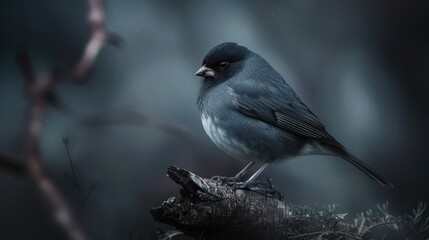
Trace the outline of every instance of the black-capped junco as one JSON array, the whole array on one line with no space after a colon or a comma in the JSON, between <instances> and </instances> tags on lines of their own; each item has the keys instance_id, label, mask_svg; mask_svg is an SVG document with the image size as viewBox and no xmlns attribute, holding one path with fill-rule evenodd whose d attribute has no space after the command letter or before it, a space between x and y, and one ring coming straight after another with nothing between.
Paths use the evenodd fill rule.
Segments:
<instances>
[{"instance_id":1,"label":"black-capped junco","mask_svg":"<svg viewBox=\"0 0 429 240\"><path fill-rule=\"evenodd\" d=\"M334 155L342 158L384 186L393 187L390 183L381 175L369 167L367 163L359 159L348 151L326 131L324 126L321 122L300 99L294 91L283 78L264 58L242 46L230 42L226 42L216 46L209 51L204 58L201 68L194 74L204 78L198 97L197 103L201 112L202 124L207 134L217 146L236 158L251 161L248 165L232 179L239 180L254 164L259 162L264 164L243 184L246 185L256 179L259 175L271 162L302 155Z\"/></svg>"}]
</instances>

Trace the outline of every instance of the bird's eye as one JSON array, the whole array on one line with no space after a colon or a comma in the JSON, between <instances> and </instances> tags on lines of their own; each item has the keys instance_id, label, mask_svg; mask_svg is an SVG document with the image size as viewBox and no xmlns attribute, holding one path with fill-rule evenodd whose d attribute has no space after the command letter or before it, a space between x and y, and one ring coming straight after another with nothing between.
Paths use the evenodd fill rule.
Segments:
<instances>
[{"instance_id":1,"label":"bird's eye","mask_svg":"<svg viewBox=\"0 0 429 240\"><path fill-rule=\"evenodd\" d=\"M224 69L228 67L229 63L224 61L225 62L221 62L219 66L220 66L220 68Z\"/></svg>"}]
</instances>

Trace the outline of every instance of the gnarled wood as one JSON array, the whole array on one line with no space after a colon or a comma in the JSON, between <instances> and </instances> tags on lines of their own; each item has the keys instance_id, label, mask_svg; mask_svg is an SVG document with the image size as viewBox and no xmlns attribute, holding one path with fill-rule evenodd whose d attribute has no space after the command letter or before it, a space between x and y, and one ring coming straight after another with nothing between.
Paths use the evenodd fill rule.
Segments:
<instances>
[{"instance_id":1,"label":"gnarled wood","mask_svg":"<svg viewBox=\"0 0 429 240\"><path fill-rule=\"evenodd\" d=\"M160 206L151 209L151 213L156 221L172 225L185 234L200 239L287 239L288 237L299 236L299 232L314 233L316 238L318 232L326 232L325 239L337 239L343 231L349 232L352 228L347 224L337 222L329 230L325 224L311 218L307 218L302 214L307 209L284 201L280 193L273 189L269 183L258 187L258 190L250 190L236 189L232 186L221 181L215 181L198 176L186 170L174 167L168 167L168 176L182 187L180 201L172 196Z\"/></svg>"}]
</instances>

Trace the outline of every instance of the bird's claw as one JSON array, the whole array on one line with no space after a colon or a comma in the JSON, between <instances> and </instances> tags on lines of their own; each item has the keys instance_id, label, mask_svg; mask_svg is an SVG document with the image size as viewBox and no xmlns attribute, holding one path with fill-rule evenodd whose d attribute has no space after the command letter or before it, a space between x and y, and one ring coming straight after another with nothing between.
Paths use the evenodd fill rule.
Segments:
<instances>
[{"instance_id":1,"label":"bird's claw","mask_svg":"<svg viewBox=\"0 0 429 240\"><path fill-rule=\"evenodd\" d=\"M269 179L267 182L257 181L253 181L247 182L249 181L242 182L236 177L214 176L210 180L217 184L218 184L231 186L234 191L237 190L245 190L250 191L267 196L268 197L274 197L279 199L283 198L282 194L273 188Z\"/></svg>"},{"instance_id":2,"label":"bird's claw","mask_svg":"<svg viewBox=\"0 0 429 240\"><path fill-rule=\"evenodd\" d=\"M249 181L243 182L241 182L239 178L235 177L215 176L214 175L211 179L211 181L215 182L217 184L223 184L231 186L235 189L245 189L249 190L260 189L259 186L263 186L263 187L267 185L265 182L256 181L252 181L248 182Z\"/></svg>"},{"instance_id":3,"label":"bird's claw","mask_svg":"<svg viewBox=\"0 0 429 240\"><path fill-rule=\"evenodd\" d=\"M214 176L211 178L211 182L212 181L219 184L228 184L228 185L236 183L240 180L239 179L235 177L230 177L218 176Z\"/></svg>"},{"instance_id":4,"label":"bird's claw","mask_svg":"<svg viewBox=\"0 0 429 240\"><path fill-rule=\"evenodd\" d=\"M258 186L258 185L262 184L260 182L252 181L253 182L249 182L245 181L247 182L232 182L226 183L231 186L232 186L234 190L238 189L249 190L255 190L259 189Z\"/></svg>"},{"instance_id":5,"label":"bird's claw","mask_svg":"<svg viewBox=\"0 0 429 240\"><path fill-rule=\"evenodd\" d=\"M233 190L237 190L237 189L250 191L267 196L268 197L274 197L279 199L283 198L282 194L273 188L269 183L258 181L253 181L249 182L245 181L247 182L236 182L226 183L231 186L232 186Z\"/></svg>"}]
</instances>

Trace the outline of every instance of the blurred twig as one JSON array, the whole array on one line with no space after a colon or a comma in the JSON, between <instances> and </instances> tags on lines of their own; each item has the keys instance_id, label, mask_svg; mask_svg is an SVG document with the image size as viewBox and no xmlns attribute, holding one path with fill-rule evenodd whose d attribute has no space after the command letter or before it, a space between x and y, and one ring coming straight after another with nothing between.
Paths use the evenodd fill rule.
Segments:
<instances>
[{"instance_id":1,"label":"blurred twig","mask_svg":"<svg viewBox=\"0 0 429 240\"><path fill-rule=\"evenodd\" d=\"M116 111L105 112L81 120L82 123L86 125L91 127L95 127L107 125L117 125L122 124L138 126L142 126L149 125L163 132L193 144L195 143L195 137L188 131L179 125L166 121L160 119L147 114L141 113L128 109L123 108Z\"/></svg>"},{"instance_id":2,"label":"blurred twig","mask_svg":"<svg viewBox=\"0 0 429 240\"><path fill-rule=\"evenodd\" d=\"M193 139L189 133L176 125L137 113L130 111L124 111L103 116L99 115L91 118L82 118L76 115L72 109L64 105L54 91L55 87L60 80L67 80L77 84L85 84L99 54L104 45L109 43L118 47L121 43L121 39L116 35L107 32L104 25L105 17L102 0L88 0L89 6L89 16L88 21L90 28L90 37L80 59L70 71L61 71L56 68L51 69L48 77L41 77L35 74L27 51L22 51L17 54L17 62L26 82L26 95L28 96L29 118L25 154L25 159L21 159L0 153L0 168L21 175L28 175L32 178L41 194L48 204L52 212L53 218L64 232L69 240L87 240L86 234L79 224L66 201L49 176L45 172L41 163L42 158L40 150L40 144L43 127L45 109L49 105L64 113L72 119L91 127L112 124L130 124L139 125L150 124L160 130L188 141ZM82 203L82 207L91 194L98 189L97 184L92 184ZM73 181L78 189L80 188L71 160L69 156L73 177Z\"/></svg>"},{"instance_id":3,"label":"blurred twig","mask_svg":"<svg viewBox=\"0 0 429 240\"><path fill-rule=\"evenodd\" d=\"M63 230L69 239L78 240L82 240L87 239L86 235L74 217L67 203L50 178L45 172L41 163L40 142L44 120L44 112L46 105L46 97L57 81L54 69L50 75L48 80L40 80L32 74L33 70L30 63L29 57L27 52L22 52L18 57L18 64L25 77L28 91L29 113L29 123L27 135L27 140L25 153L25 157L29 174L34 181L38 189L51 208L53 217Z\"/></svg>"},{"instance_id":4,"label":"blurred twig","mask_svg":"<svg viewBox=\"0 0 429 240\"><path fill-rule=\"evenodd\" d=\"M62 142L65 147L66 153L69 163L73 178L69 177L70 176L66 173L68 172L64 172L65 177L69 180L78 191L80 191L80 187L79 182L77 178L73 163L72 159L70 155L69 148L69 137L65 137L61 138Z\"/></svg>"},{"instance_id":5,"label":"blurred twig","mask_svg":"<svg viewBox=\"0 0 429 240\"><path fill-rule=\"evenodd\" d=\"M94 65L96 58L106 42L113 44L111 45L120 46L121 40L117 35L109 33L106 31L104 23L105 23L105 16L103 4L103 0L88 0L89 4L89 16L88 21L90 29L91 36L80 59L77 63L71 75L71 80L75 83L82 84L87 82L87 77L91 71Z\"/></svg>"},{"instance_id":6,"label":"blurred twig","mask_svg":"<svg viewBox=\"0 0 429 240\"><path fill-rule=\"evenodd\" d=\"M12 173L18 175L25 175L27 172L26 165L25 167L25 162L21 159L17 157L11 156L5 155L7 154L0 153L0 167L1 169Z\"/></svg>"},{"instance_id":7,"label":"blurred twig","mask_svg":"<svg viewBox=\"0 0 429 240\"><path fill-rule=\"evenodd\" d=\"M121 106L120 108L112 109L94 114L91 116L81 116L78 114L71 108L62 102L57 98L54 97L51 105L59 111L77 123L90 128L120 125L139 126L150 126L162 132L187 142L193 157L197 158L198 154L197 145L200 142L197 136L194 135L185 128L180 125L173 122L163 120L154 116L136 111L127 105Z\"/></svg>"},{"instance_id":8,"label":"blurred twig","mask_svg":"<svg viewBox=\"0 0 429 240\"><path fill-rule=\"evenodd\" d=\"M65 115L78 123L91 128L115 125L151 126L160 131L183 140L193 144L197 143L198 141L197 137L181 126L172 122L163 120L145 113L139 112L131 108L130 105L125 105L115 109L111 109L107 111L100 112L93 115L84 117L79 115L71 108L62 102L57 97L53 96L52 106Z\"/></svg>"},{"instance_id":9,"label":"blurred twig","mask_svg":"<svg viewBox=\"0 0 429 240\"><path fill-rule=\"evenodd\" d=\"M29 113L29 119L26 143L25 158L28 173L34 181L42 196L50 206L54 219L64 232L68 239L75 240L83 240L87 239L86 233L81 228L64 198L58 190L53 182L45 172L41 163L40 143L44 120L45 109L48 104L56 104L58 99L54 92L55 85L62 79L70 79L75 83L81 84L87 82L87 77L93 67L96 58L107 41L117 45L118 37L114 38L106 32L104 25L104 9L102 0L88 0L89 6L89 23L91 35L80 60L70 72L59 71L57 68L53 68L47 78L42 78L36 75L33 68L27 51L22 51L17 54L17 63L24 76L26 84L26 93L28 97ZM16 158L8 156L4 154L0 154L0 166L16 173L25 173L23 162Z\"/></svg>"},{"instance_id":10,"label":"blurred twig","mask_svg":"<svg viewBox=\"0 0 429 240\"><path fill-rule=\"evenodd\" d=\"M100 191L100 187L99 184L95 183L92 183L90 186L90 187L88 191L85 195L81 203L81 204L80 208L82 209L85 205L87 201L93 192Z\"/></svg>"}]
</instances>

